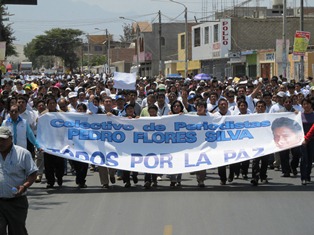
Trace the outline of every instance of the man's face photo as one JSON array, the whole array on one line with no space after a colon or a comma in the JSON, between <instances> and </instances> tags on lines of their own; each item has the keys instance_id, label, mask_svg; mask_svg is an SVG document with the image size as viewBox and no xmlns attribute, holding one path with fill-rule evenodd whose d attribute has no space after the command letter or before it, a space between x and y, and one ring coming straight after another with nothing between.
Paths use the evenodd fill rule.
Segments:
<instances>
[{"instance_id":1,"label":"man's face photo","mask_svg":"<svg viewBox=\"0 0 314 235\"><path fill-rule=\"evenodd\" d=\"M292 131L289 127L283 126L284 127L279 127L275 129L273 133L276 146L281 149L290 148L288 147L296 146L302 140L302 136L301 133Z\"/></svg>"}]
</instances>

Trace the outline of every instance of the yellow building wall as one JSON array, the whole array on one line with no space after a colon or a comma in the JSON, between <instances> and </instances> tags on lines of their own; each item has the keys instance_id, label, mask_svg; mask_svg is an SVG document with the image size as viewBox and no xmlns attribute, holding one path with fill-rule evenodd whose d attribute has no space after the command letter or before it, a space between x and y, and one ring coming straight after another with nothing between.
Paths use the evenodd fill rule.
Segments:
<instances>
[{"instance_id":1,"label":"yellow building wall","mask_svg":"<svg viewBox=\"0 0 314 235\"><path fill-rule=\"evenodd\" d=\"M173 74L177 73L177 63L167 63L169 64L165 64L165 69L164 74L168 75L169 74Z\"/></svg>"},{"instance_id":2,"label":"yellow building wall","mask_svg":"<svg viewBox=\"0 0 314 235\"><path fill-rule=\"evenodd\" d=\"M198 73L200 73L201 63L199 60L194 60L196 61L189 61L188 64L188 72L192 72L194 70L198 70ZM185 66L185 62L177 62L177 72L181 72L179 73L184 74Z\"/></svg>"},{"instance_id":3,"label":"yellow building wall","mask_svg":"<svg viewBox=\"0 0 314 235\"><path fill-rule=\"evenodd\" d=\"M306 53L308 54L308 69L306 78L307 77L309 76L314 77L314 69L313 71L314 67L313 69L314 65L314 52L310 52Z\"/></svg>"},{"instance_id":4,"label":"yellow building wall","mask_svg":"<svg viewBox=\"0 0 314 235\"><path fill-rule=\"evenodd\" d=\"M314 76L313 66L314 64L314 52L306 52L305 56L304 57L304 77L306 78L309 76ZM300 61L300 55L297 60L293 60L293 54L289 54L288 58L290 63L290 78L293 79L299 79L297 78L296 78L295 63L299 63Z\"/></svg>"},{"instance_id":5,"label":"yellow building wall","mask_svg":"<svg viewBox=\"0 0 314 235\"><path fill-rule=\"evenodd\" d=\"M183 76L185 69L185 48L183 49L181 49L181 36L184 35L185 35L185 33L181 33L179 34L178 35L178 39L177 37L178 43L178 60L183 62L177 62L177 72L182 74ZM201 62L198 60L194 60L196 61L188 61L188 73L190 73L195 70L198 70L199 73L201 68ZM190 51L189 53L191 53Z\"/></svg>"},{"instance_id":6,"label":"yellow building wall","mask_svg":"<svg viewBox=\"0 0 314 235\"><path fill-rule=\"evenodd\" d=\"M177 42L178 40L177 46L178 44L178 60L181 61L185 61L185 48L181 49L181 36L183 36L186 34L184 33L180 33L179 35L178 33Z\"/></svg>"}]
</instances>

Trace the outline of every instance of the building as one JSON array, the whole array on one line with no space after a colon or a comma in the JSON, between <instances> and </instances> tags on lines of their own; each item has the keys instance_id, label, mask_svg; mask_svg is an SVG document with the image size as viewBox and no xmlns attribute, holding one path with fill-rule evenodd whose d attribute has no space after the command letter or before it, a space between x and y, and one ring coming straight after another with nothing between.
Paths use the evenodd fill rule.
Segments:
<instances>
[{"instance_id":1,"label":"building","mask_svg":"<svg viewBox=\"0 0 314 235\"><path fill-rule=\"evenodd\" d=\"M83 44L83 49L81 53L81 65L86 64L89 69L98 73L108 72L108 62L104 65L98 65L94 68L90 68L92 67L91 61L94 56L106 56L106 58L109 58L110 72L118 71L121 72L129 72L132 63L132 59L134 54L134 46L133 49L130 42L121 42L112 40L113 36L109 34L107 35L87 35L87 42ZM85 62L83 60L87 60L87 63Z\"/></svg>"},{"instance_id":2,"label":"building","mask_svg":"<svg viewBox=\"0 0 314 235\"><path fill-rule=\"evenodd\" d=\"M247 75L251 77L261 76L266 77L282 74L282 61L279 61L276 55L276 48L278 52L278 39L282 39L283 29L283 20L282 16L275 16L281 14L280 7L279 10L263 10L262 18L249 17L245 17L239 16L221 19L209 22L205 22L192 27L192 60L201 60L201 71L222 79L226 76L240 76ZM296 16L287 16L287 27L286 38L290 43L289 51L291 54L295 33L300 27L300 19ZM314 36L314 18L311 13L306 17L304 17L304 30L309 32ZM305 76L312 74L312 66L305 67ZM312 37L309 44L314 46L314 38ZM291 67L290 61L288 61L287 70ZM294 14L295 10L289 10L290 14ZM253 11L249 11L247 15L251 15ZM287 75L292 75L289 71ZM271 17L266 16L271 14Z\"/></svg>"},{"instance_id":3,"label":"building","mask_svg":"<svg viewBox=\"0 0 314 235\"><path fill-rule=\"evenodd\" d=\"M136 52L138 52L138 62L140 66L140 70L139 72L140 76L147 76L151 77L168 71L166 66L175 68L178 62L183 62L184 60L178 59L178 35L185 31L185 23L153 23L149 31L147 26L145 30L141 29L139 36L139 47L136 47ZM132 62L137 62L137 55L135 55ZM193 23L187 25L190 30L194 23ZM179 64L179 71L182 72L182 69ZM191 55L189 57L191 60Z\"/></svg>"}]
</instances>

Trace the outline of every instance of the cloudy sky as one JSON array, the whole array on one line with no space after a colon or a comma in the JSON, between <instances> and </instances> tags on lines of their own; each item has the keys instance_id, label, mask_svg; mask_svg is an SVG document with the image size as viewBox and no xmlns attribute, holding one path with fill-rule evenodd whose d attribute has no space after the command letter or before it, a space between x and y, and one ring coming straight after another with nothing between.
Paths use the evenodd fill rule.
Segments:
<instances>
[{"instance_id":1,"label":"cloudy sky","mask_svg":"<svg viewBox=\"0 0 314 235\"><path fill-rule=\"evenodd\" d=\"M43 34L47 30L58 27L63 28L73 28L82 30L87 34L102 34L102 32L95 30L95 28L108 29L109 33L114 35L114 39L118 40L120 35L122 35L122 24L132 22L119 19L119 15L138 21L147 21L153 23L158 22L158 11L161 11L163 23L170 22L184 22L184 7L178 4L170 2L170 0L52 0L38 0L38 6L12 5L8 5L8 12L11 14L9 22L14 30L17 39L15 43L20 44L25 44L30 41L37 35ZM185 5L188 9L188 21L194 21L196 17L199 21L205 14L210 15L217 11L245 1L246 0L175 0ZM251 7L258 1L260 6L271 6L271 0L252 0ZM288 6L294 7L299 5L299 0L288 0ZM314 0L304 0L305 6L314 6Z\"/></svg>"}]
</instances>

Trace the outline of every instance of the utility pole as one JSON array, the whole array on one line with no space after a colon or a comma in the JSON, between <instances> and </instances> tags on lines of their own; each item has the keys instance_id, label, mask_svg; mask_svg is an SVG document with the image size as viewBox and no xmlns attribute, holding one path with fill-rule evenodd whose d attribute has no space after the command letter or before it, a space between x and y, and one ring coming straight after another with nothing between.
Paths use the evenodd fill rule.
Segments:
<instances>
[{"instance_id":1,"label":"utility pole","mask_svg":"<svg viewBox=\"0 0 314 235\"><path fill-rule=\"evenodd\" d=\"M87 60L88 73L90 73L90 45L89 38L89 34L87 34L87 39L88 53L88 62Z\"/></svg>"},{"instance_id":2,"label":"utility pole","mask_svg":"<svg viewBox=\"0 0 314 235\"><path fill-rule=\"evenodd\" d=\"M121 16L118 18L131 21L135 23L136 25L136 59L137 71L137 75L141 76L140 67L139 57L140 49L140 40L139 42L140 36L140 29L139 25L137 21L133 19L124 17L122 16Z\"/></svg>"},{"instance_id":3,"label":"utility pole","mask_svg":"<svg viewBox=\"0 0 314 235\"><path fill-rule=\"evenodd\" d=\"M110 74L110 53L111 43L110 45L111 41L110 34L109 35L107 27L106 29L95 28L95 30L103 31L105 32L106 40L103 44L106 43L106 56L107 58L108 74Z\"/></svg>"},{"instance_id":4,"label":"utility pole","mask_svg":"<svg viewBox=\"0 0 314 235\"><path fill-rule=\"evenodd\" d=\"M107 46L107 58L108 72L110 75L110 41L111 41L109 33L108 35L108 30L106 28L106 32Z\"/></svg>"},{"instance_id":5,"label":"utility pole","mask_svg":"<svg viewBox=\"0 0 314 235\"><path fill-rule=\"evenodd\" d=\"M187 14L187 9L186 5L180 2L178 2L174 0L170 0L170 1L178 4L183 6L185 9L184 11L185 15L184 13L185 21L185 73L184 77L186 78L188 74L188 42L189 44L188 35L188 31Z\"/></svg>"},{"instance_id":6,"label":"utility pole","mask_svg":"<svg viewBox=\"0 0 314 235\"><path fill-rule=\"evenodd\" d=\"M2 4L2 0L0 0L1 7L0 12L0 42L3 40L2 31L3 20L2 15L3 5Z\"/></svg>"},{"instance_id":7,"label":"utility pole","mask_svg":"<svg viewBox=\"0 0 314 235\"><path fill-rule=\"evenodd\" d=\"M282 36L283 40L282 57L282 65L283 73L283 77L286 77L287 59L286 46L286 34L287 30L286 23L286 1L288 0L283 0L283 34Z\"/></svg>"},{"instance_id":8,"label":"utility pole","mask_svg":"<svg viewBox=\"0 0 314 235\"><path fill-rule=\"evenodd\" d=\"M300 31L304 31L304 0L300 0ZM304 55L301 55L300 58L300 71L299 76L300 76L299 80L302 81L304 81Z\"/></svg>"},{"instance_id":9,"label":"utility pole","mask_svg":"<svg viewBox=\"0 0 314 235\"><path fill-rule=\"evenodd\" d=\"M158 13L159 15L159 72L161 76L163 73L162 58L161 42L162 36L162 32L161 17L161 12L160 9Z\"/></svg>"},{"instance_id":10,"label":"utility pole","mask_svg":"<svg viewBox=\"0 0 314 235\"><path fill-rule=\"evenodd\" d=\"M187 14L187 8L185 5L185 76L183 77L187 78L188 76L188 48L189 44L188 35L188 31Z\"/></svg>"}]
</instances>

